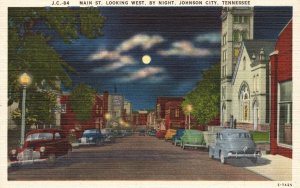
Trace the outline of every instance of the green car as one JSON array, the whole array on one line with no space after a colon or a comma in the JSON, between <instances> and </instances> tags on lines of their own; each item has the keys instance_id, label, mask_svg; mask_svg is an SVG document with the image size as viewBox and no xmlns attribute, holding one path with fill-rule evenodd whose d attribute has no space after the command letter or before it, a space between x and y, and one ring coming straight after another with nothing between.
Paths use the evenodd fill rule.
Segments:
<instances>
[{"instance_id":1,"label":"green car","mask_svg":"<svg viewBox=\"0 0 300 188\"><path fill-rule=\"evenodd\" d=\"M190 147L206 147L206 142L205 144L204 136L203 132L196 130L185 130L184 134L181 138L181 146L184 150L186 146Z\"/></svg>"}]
</instances>

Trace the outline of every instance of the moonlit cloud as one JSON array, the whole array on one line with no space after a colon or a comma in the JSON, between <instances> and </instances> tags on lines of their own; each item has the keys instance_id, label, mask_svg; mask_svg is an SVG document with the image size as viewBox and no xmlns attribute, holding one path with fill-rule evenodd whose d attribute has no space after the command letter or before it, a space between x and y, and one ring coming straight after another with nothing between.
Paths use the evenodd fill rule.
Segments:
<instances>
[{"instance_id":1,"label":"moonlit cloud","mask_svg":"<svg viewBox=\"0 0 300 188\"><path fill-rule=\"evenodd\" d=\"M164 42L164 38L158 35L153 35L153 36L142 34L138 34L134 36L127 40L126 40L119 45L116 50L121 52L125 52L137 47L141 47L142 49L147 50L160 43Z\"/></svg>"},{"instance_id":2,"label":"moonlit cloud","mask_svg":"<svg viewBox=\"0 0 300 188\"><path fill-rule=\"evenodd\" d=\"M93 70L92 72L95 73L104 73L114 71L126 66L135 64L134 61L127 61L129 62L124 61L122 62L113 62L105 66L94 69Z\"/></svg>"},{"instance_id":3,"label":"moonlit cloud","mask_svg":"<svg viewBox=\"0 0 300 188\"><path fill-rule=\"evenodd\" d=\"M100 50L99 52L92 54L89 58L89 60L116 60L120 59L121 55L120 56L120 52L116 51L110 51L104 50Z\"/></svg>"},{"instance_id":4,"label":"moonlit cloud","mask_svg":"<svg viewBox=\"0 0 300 188\"><path fill-rule=\"evenodd\" d=\"M93 73L103 73L117 70L121 68L126 66L135 64L137 63L135 59L132 57L128 55L121 55L120 52L116 51L110 51L104 50L92 55L89 59L92 60L106 60L111 62L108 65L97 68L92 70Z\"/></svg>"},{"instance_id":5,"label":"moonlit cloud","mask_svg":"<svg viewBox=\"0 0 300 188\"><path fill-rule=\"evenodd\" d=\"M166 50L162 50L158 51L158 55L159 54L162 56L178 56L197 57L202 57L212 55L211 51L209 49L203 48L196 48L191 42L187 41L178 41L180 42L176 42L172 43L172 47L170 49Z\"/></svg>"},{"instance_id":6,"label":"moonlit cloud","mask_svg":"<svg viewBox=\"0 0 300 188\"><path fill-rule=\"evenodd\" d=\"M212 32L214 33L209 33L201 34L196 37L196 41L201 43L202 42L216 43L220 43L221 40L220 33L216 32Z\"/></svg>"},{"instance_id":7,"label":"moonlit cloud","mask_svg":"<svg viewBox=\"0 0 300 188\"><path fill-rule=\"evenodd\" d=\"M129 76L121 78L121 81L125 82L129 82L149 78L153 80L154 79L155 81L155 75L157 75L161 73L163 73L166 71L163 68L159 67L148 67L141 69L136 71L136 72L131 73ZM158 80L161 81L161 79ZM158 81L157 79L156 81Z\"/></svg>"}]
</instances>

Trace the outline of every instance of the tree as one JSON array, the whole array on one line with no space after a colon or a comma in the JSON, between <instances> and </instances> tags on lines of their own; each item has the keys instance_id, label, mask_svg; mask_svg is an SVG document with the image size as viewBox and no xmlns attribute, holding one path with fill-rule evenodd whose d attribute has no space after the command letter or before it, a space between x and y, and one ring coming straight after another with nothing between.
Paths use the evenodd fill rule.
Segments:
<instances>
[{"instance_id":1,"label":"tree","mask_svg":"<svg viewBox=\"0 0 300 188\"><path fill-rule=\"evenodd\" d=\"M82 122L87 120L91 118L92 114L92 111L95 100L96 92L96 90L87 85L83 84L80 84L74 88L71 93L69 98L71 106L72 109L75 114L75 118L79 121Z\"/></svg>"},{"instance_id":2,"label":"tree","mask_svg":"<svg viewBox=\"0 0 300 188\"><path fill-rule=\"evenodd\" d=\"M56 106L56 93L52 91L32 91L32 87L27 93L26 106L26 125L28 126L33 125L54 124L54 119L53 112ZM21 124L21 113L20 108L18 108L13 112L12 116L16 123Z\"/></svg>"},{"instance_id":3,"label":"tree","mask_svg":"<svg viewBox=\"0 0 300 188\"><path fill-rule=\"evenodd\" d=\"M31 86L36 89L43 89L46 84L48 88L59 90L58 89L57 81L61 81L66 87L71 87L72 81L68 74L76 71L65 62L62 58L49 43L51 42L51 36L42 30L38 29L39 25L43 25L43 27L48 27L47 30L55 32L64 42L69 43L73 40L79 38L79 35L89 38L95 38L101 35L105 18L100 14L99 9L95 8L13 8L9 8L8 13L8 77L9 105L15 102L19 102L21 90L18 80L19 75L25 71L32 75L33 79Z\"/></svg>"},{"instance_id":4,"label":"tree","mask_svg":"<svg viewBox=\"0 0 300 188\"><path fill-rule=\"evenodd\" d=\"M202 76L202 80L199 81L195 89L186 95L184 100L181 106L184 112L187 114L186 107L187 109L187 105L192 105L193 109L191 112L191 115L196 118L197 122L201 124L206 124L215 118L219 114L220 94L220 64L215 64L209 69L204 72Z\"/></svg>"}]
</instances>

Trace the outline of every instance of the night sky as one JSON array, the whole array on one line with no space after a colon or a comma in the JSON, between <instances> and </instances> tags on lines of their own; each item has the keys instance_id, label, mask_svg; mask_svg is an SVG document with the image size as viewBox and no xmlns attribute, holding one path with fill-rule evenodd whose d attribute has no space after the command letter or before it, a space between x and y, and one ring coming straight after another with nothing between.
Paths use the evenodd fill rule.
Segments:
<instances>
[{"instance_id":1,"label":"night sky","mask_svg":"<svg viewBox=\"0 0 300 188\"><path fill-rule=\"evenodd\" d=\"M100 10L102 15L106 17L106 21L103 32L103 36L93 40L88 39L81 37L70 44L66 44L58 37L54 37L51 44L65 60L79 72L79 75L72 75L73 83L75 85L81 82L88 84L95 88L100 93L106 90L110 92L114 92L114 88L127 99L133 103L134 110L154 108L157 96L183 96L188 92L194 88L196 83L201 79L201 73L214 64L220 62L220 55L221 7L172 7L133 8L127 7L102 7ZM255 7L254 31L254 39L276 39L279 33L291 18L292 14L292 8L288 7ZM152 59L149 65L143 64L142 57L144 54L150 55Z\"/></svg>"}]
</instances>

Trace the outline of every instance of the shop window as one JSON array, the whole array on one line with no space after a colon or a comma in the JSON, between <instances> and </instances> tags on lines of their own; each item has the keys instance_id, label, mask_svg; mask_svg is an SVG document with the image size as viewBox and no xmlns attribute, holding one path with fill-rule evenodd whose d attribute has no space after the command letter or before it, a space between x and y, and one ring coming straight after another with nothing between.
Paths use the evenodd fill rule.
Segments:
<instances>
[{"instance_id":1,"label":"shop window","mask_svg":"<svg viewBox=\"0 0 300 188\"><path fill-rule=\"evenodd\" d=\"M292 145L292 81L286 81L288 82L279 83L279 87L278 106L278 140L279 144Z\"/></svg>"}]
</instances>

